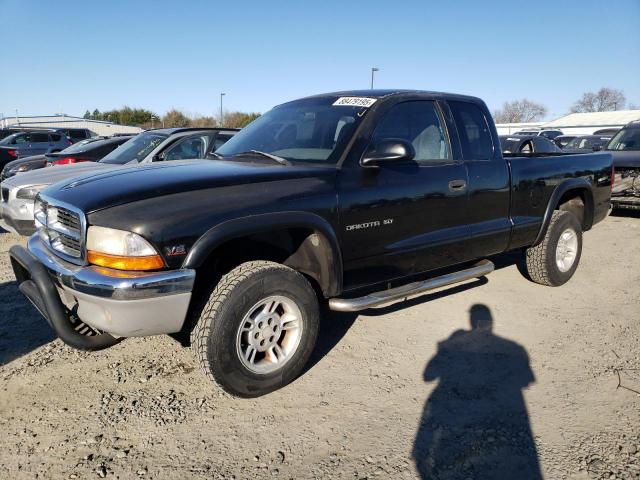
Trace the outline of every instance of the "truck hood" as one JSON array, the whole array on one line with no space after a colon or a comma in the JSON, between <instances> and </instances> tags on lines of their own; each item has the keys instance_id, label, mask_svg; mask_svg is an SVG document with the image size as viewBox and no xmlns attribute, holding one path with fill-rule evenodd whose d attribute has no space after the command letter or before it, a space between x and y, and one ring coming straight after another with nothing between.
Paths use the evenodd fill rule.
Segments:
<instances>
[{"instance_id":1,"label":"truck hood","mask_svg":"<svg viewBox=\"0 0 640 480\"><path fill-rule=\"evenodd\" d=\"M55 184L43 191L44 195L73 205L88 213L115 206L151 198L180 193L226 186L257 183L291 179L335 175L335 169L323 167L305 166L286 166L267 163L251 163L216 160L188 160L182 161L161 162L131 167L126 167L76 178Z\"/></svg>"},{"instance_id":2,"label":"truck hood","mask_svg":"<svg viewBox=\"0 0 640 480\"><path fill-rule=\"evenodd\" d=\"M613 158L613 162L614 168L621 168L625 167L634 168L640 168L640 151L630 151L608 150L604 150L604 152L611 154Z\"/></svg>"},{"instance_id":3,"label":"truck hood","mask_svg":"<svg viewBox=\"0 0 640 480\"><path fill-rule=\"evenodd\" d=\"M123 168L119 165L114 165L91 162L84 162L82 163L47 167L23 173L7 180L14 186L39 185L50 185L60 181L76 177L83 174L99 171L112 170L115 168Z\"/></svg>"}]
</instances>

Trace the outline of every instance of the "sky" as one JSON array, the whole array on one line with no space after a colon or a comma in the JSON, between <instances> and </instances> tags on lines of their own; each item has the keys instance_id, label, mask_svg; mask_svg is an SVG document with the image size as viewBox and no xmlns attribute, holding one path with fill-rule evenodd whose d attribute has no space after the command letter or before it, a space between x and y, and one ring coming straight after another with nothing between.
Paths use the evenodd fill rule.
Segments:
<instances>
[{"instance_id":1,"label":"sky","mask_svg":"<svg viewBox=\"0 0 640 480\"><path fill-rule=\"evenodd\" d=\"M111 110L125 105L149 109L160 115L175 107L191 114L218 115L221 95L224 91L224 111L265 111L277 104L303 96L339 90L370 88L371 67L377 67L374 86L378 88L405 88L454 92L482 97L492 110L511 100L527 98L547 106L549 120L565 114L582 93L606 86L623 90L629 102L640 106L640 0L537 0L533 2L478 0L406 0L227 1L172 0L98 1L0 0L2 52L0 56L0 115L47 115L57 113L82 116L87 109Z\"/></svg>"}]
</instances>

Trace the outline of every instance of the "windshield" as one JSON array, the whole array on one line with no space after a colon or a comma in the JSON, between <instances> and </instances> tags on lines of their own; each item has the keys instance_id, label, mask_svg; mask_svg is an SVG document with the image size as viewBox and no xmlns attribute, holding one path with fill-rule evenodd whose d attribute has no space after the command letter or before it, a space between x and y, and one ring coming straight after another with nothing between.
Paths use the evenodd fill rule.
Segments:
<instances>
[{"instance_id":1,"label":"windshield","mask_svg":"<svg viewBox=\"0 0 640 480\"><path fill-rule=\"evenodd\" d=\"M0 141L0 145L8 145L17 137L23 135L23 132L19 132L21 133L14 133L6 137Z\"/></svg>"},{"instance_id":2,"label":"windshield","mask_svg":"<svg viewBox=\"0 0 640 480\"><path fill-rule=\"evenodd\" d=\"M100 163L115 164L122 165L132 161L141 161L158 145L168 137L165 135L154 133L142 133L127 141L100 160Z\"/></svg>"},{"instance_id":3,"label":"windshield","mask_svg":"<svg viewBox=\"0 0 640 480\"><path fill-rule=\"evenodd\" d=\"M606 149L609 150L617 150L636 151L640 150L640 128L627 128L619 131L612 139L609 143Z\"/></svg>"},{"instance_id":4,"label":"windshield","mask_svg":"<svg viewBox=\"0 0 640 480\"><path fill-rule=\"evenodd\" d=\"M362 97L316 97L292 102L276 107L257 119L238 133L215 152L225 157L232 157L241 153L256 150L278 156L292 162L300 161L322 164L335 164L344 150L353 133L364 117L366 112L376 100Z\"/></svg>"},{"instance_id":5,"label":"windshield","mask_svg":"<svg viewBox=\"0 0 640 480\"><path fill-rule=\"evenodd\" d=\"M87 149L85 147L88 143L92 143L96 141L92 139L86 139L78 142L72 145L61 151L61 153L67 153L65 154L74 153L78 153L83 151Z\"/></svg>"}]
</instances>

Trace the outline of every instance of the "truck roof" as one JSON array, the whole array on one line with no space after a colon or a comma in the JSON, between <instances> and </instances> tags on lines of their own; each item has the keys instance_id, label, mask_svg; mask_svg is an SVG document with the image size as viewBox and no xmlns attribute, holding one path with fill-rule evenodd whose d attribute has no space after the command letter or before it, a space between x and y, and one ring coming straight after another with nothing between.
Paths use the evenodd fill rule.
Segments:
<instances>
[{"instance_id":1,"label":"truck roof","mask_svg":"<svg viewBox=\"0 0 640 480\"><path fill-rule=\"evenodd\" d=\"M331 97L350 96L359 97L380 98L401 95L411 94L438 97L444 97L469 101L482 102L481 98L459 94L443 92L406 89L362 89L360 90L346 90L313 95L305 98Z\"/></svg>"},{"instance_id":2,"label":"truck roof","mask_svg":"<svg viewBox=\"0 0 640 480\"><path fill-rule=\"evenodd\" d=\"M145 130L149 133L151 131L169 135L182 132L205 131L229 131L236 132L240 130L236 128L220 127L185 127L183 128L157 128Z\"/></svg>"}]
</instances>

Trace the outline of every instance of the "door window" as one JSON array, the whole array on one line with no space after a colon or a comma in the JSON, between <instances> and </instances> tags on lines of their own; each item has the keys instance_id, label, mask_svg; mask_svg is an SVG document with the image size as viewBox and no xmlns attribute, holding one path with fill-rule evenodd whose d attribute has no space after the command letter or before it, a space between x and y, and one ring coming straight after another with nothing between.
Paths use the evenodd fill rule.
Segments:
<instances>
[{"instance_id":1,"label":"door window","mask_svg":"<svg viewBox=\"0 0 640 480\"><path fill-rule=\"evenodd\" d=\"M16 136L11 143L12 144L24 144L29 143L32 141L31 136L31 134L21 134L23 135Z\"/></svg>"},{"instance_id":2,"label":"door window","mask_svg":"<svg viewBox=\"0 0 640 480\"><path fill-rule=\"evenodd\" d=\"M207 135L201 135L184 139L168 150L165 156L165 160L197 159L204 158L209 138Z\"/></svg>"},{"instance_id":3,"label":"door window","mask_svg":"<svg viewBox=\"0 0 640 480\"><path fill-rule=\"evenodd\" d=\"M33 133L31 136L31 142L34 143L48 143L49 141L49 135L45 133Z\"/></svg>"},{"instance_id":4,"label":"door window","mask_svg":"<svg viewBox=\"0 0 640 480\"><path fill-rule=\"evenodd\" d=\"M218 134L216 137L212 148L211 151L214 152L223 145L231 138L232 138L232 135L222 134Z\"/></svg>"},{"instance_id":5,"label":"door window","mask_svg":"<svg viewBox=\"0 0 640 480\"><path fill-rule=\"evenodd\" d=\"M85 130L70 130L68 131L68 135L71 139L75 140L78 140L87 138L87 135Z\"/></svg>"},{"instance_id":6,"label":"door window","mask_svg":"<svg viewBox=\"0 0 640 480\"><path fill-rule=\"evenodd\" d=\"M488 124L484 114L480 108L472 103L460 101L448 101L456 123L462 150L464 160L485 160L493 158L493 146L492 139Z\"/></svg>"},{"instance_id":7,"label":"door window","mask_svg":"<svg viewBox=\"0 0 640 480\"><path fill-rule=\"evenodd\" d=\"M397 104L391 108L377 126L371 140L374 145L384 139L402 139L412 144L416 153L414 160L420 162L442 161L450 159L450 150L443 122L434 102L430 101L412 101Z\"/></svg>"}]
</instances>

